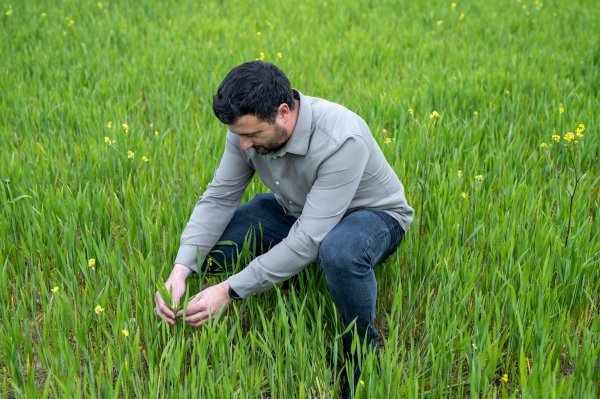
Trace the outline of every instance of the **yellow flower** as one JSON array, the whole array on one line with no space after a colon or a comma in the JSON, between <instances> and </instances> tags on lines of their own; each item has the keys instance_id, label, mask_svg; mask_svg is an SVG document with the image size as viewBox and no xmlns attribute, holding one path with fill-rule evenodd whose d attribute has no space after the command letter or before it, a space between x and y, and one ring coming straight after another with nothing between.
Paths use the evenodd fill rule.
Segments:
<instances>
[{"instance_id":1,"label":"yellow flower","mask_svg":"<svg viewBox=\"0 0 600 399\"><path fill-rule=\"evenodd\" d=\"M456 9L457 5L455 2L452 2L451 4L451 8L454 9Z\"/></svg>"},{"instance_id":2,"label":"yellow flower","mask_svg":"<svg viewBox=\"0 0 600 399\"><path fill-rule=\"evenodd\" d=\"M122 128L126 134L129 132L129 125L127 123L123 123L122 126Z\"/></svg>"},{"instance_id":3,"label":"yellow flower","mask_svg":"<svg viewBox=\"0 0 600 399\"><path fill-rule=\"evenodd\" d=\"M107 128L110 129L111 129L113 125L112 122L113 121L108 121L106 125Z\"/></svg>"},{"instance_id":4,"label":"yellow flower","mask_svg":"<svg viewBox=\"0 0 600 399\"><path fill-rule=\"evenodd\" d=\"M150 159L146 156L142 156L142 162L148 162L149 160Z\"/></svg>"},{"instance_id":5,"label":"yellow flower","mask_svg":"<svg viewBox=\"0 0 600 399\"><path fill-rule=\"evenodd\" d=\"M436 24L439 26L443 25L443 21L442 20L438 20L437 22L436 20Z\"/></svg>"},{"instance_id":6,"label":"yellow flower","mask_svg":"<svg viewBox=\"0 0 600 399\"><path fill-rule=\"evenodd\" d=\"M128 156L128 159L133 159L135 155L134 152L133 153L130 149L128 152L127 158Z\"/></svg>"},{"instance_id":7,"label":"yellow flower","mask_svg":"<svg viewBox=\"0 0 600 399\"><path fill-rule=\"evenodd\" d=\"M472 349L477 349L476 343L473 341L471 341L471 345Z\"/></svg>"},{"instance_id":8,"label":"yellow flower","mask_svg":"<svg viewBox=\"0 0 600 399\"><path fill-rule=\"evenodd\" d=\"M478 111L474 111L473 114L474 116L478 116L479 114L479 112Z\"/></svg>"},{"instance_id":9,"label":"yellow flower","mask_svg":"<svg viewBox=\"0 0 600 399\"><path fill-rule=\"evenodd\" d=\"M463 20L465 18L465 14L464 12L459 15L459 20Z\"/></svg>"},{"instance_id":10,"label":"yellow flower","mask_svg":"<svg viewBox=\"0 0 600 399\"><path fill-rule=\"evenodd\" d=\"M52 293L57 293L59 291L59 287L57 286L56 286L51 289Z\"/></svg>"},{"instance_id":11,"label":"yellow flower","mask_svg":"<svg viewBox=\"0 0 600 399\"><path fill-rule=\"evenodd\" d=\"M126 329L124 329L121 331L124 336L127 337L129 336L129 331Z\"/></svg>"},{"instance_id":12,"label":"yellow flower","mask_svg":"<svg viewBox=\"0 0 600 399\"><path fill-rule=\"evenodd\" d=\"M508 374L504 373L501 379L501 381L503 381L505 383L509 382L508 381Z\"/></svg>"},{"instance_id":13,"label":"yellow flower","mask_svg":"<svg viewBox=\"0 0 600 399\"><path fill-rule=\"evenodd\" d=\"M385 137L384 143L387 144L391 144L393 140L391 138L387 137L386 139Z\"/></svg>"},{"instance_id":14,"label":"yellow flower","mask_svg":"<svg viewBox=\"0 0 600 399\"><path fill-rule=\"evenodd\" d=\"M104 143L110 145L112 144L112 140L111 142L110 137L106 136L104 138Z\"/></svg>"},{"instance_id":15,"label":"yellow flower","mask_svg":"<svg viewBox=\"0 0 600 399\"><path fill-rule=\"evenodd\" d=\"M259 56L259 60L265 60L265 53L261 51Z\"/></svg>"},{"instance_id":16,"label":"yellow flower","mask_svg":"<svg viewBox=\"0 0 600 399\"><path fill-rule=\"evenodd\" d=\"M104 7L103 3L101 2L97 2L97 5L98 9L103 9Z\"/></svg>"},{"instance_id":17,"label":"yellow flower","mask_svg":"<svg viewBox=\"0 0 600 399\"><path fill-rule=\"evenodd\" d=\"M97 305L94 310L96 314L100 314L104 311L104 307L103 309L100 305Z\"/></svg>"},{"instance_id":18,"label":"yellow flower","mask_svg":"<svg viewBox=\"0 0 600 399\"><path fill-rule=\"evenodd\" d=\"M552 140L557 142L560 141L560 136L555 134L551 136L551 138Z\"/></svg>"},{"instance_id":19,"label":"yellow flower","mask_svg":"<svg viewBox=\"0 0 600 399\"><path fill-rule=\"evenodd\" d=\"M576 133L578 137L582 137L585 130L585 125L581 123L577 126Z\"/></svg>"},{"instance_id":20,"label":"yellow flower","mask_svg":"<svg viewBox=\"0 0 600 399\"><path fill-rule=\"evenodd\" d=\"M69 27L69 28L74 26L75 22L73 19L69 18L67 23L67 27Z\"/></svg>"},{"instance_id":21,"label":"yellow flower","mask_svg":"<svg viewBox=\"0 0 600 399\"><path fill-rule=\"evenodd\" d=\"M548 144L547 144L544 142L543 141L540 145L541 148L547 148L549 147Z\"/></svg>"},{"instance_id":22,"label":"yellow flower","mask_svg":"<svg viewBox=\"0 0 600 399\"><path fill-rule=\"evenodd\" d=\"M481 181L485 178L484 177L483 175L476 175L475 178L476 180Z\"/></svg>"},{"instance_id":23,"label":"yellow flower","mask_svg":"<svg viewBox=\"0 0 600 399\"><path fill-rule=\"evenodd\" d=\"M158 137L159 136L159 132L157 131L154 132L155 137Z\"/></svg>"},{"instance_id":24,"label":"yellow flower","mask_svg":"<svg viewBox=\"0 0 600 399\"><path fill-rule=\"evenodd\" d=\"M88 261L88 266L90 267L94 267L96 263L96 260L94 258L90 258Z\"/></svg>"},{"instance_id":25,"label":"yellow flower","mask_svg":"<svg viewBox=\"0 0 600 399\"><path fill-rule=\"evenodd\" d=\"M465 200L469 199L468 198L468 194L466 192L462 192L461 195L461 197Z\"/></svg>"},{"instance_id":26,"label":"yellow flower","mask_svg":"<svg viewBox=\"0 0 600 399\"><path fill-rule=\"evenodd\" d=\"M388 134L388 130L385 128L383 128L382 131L383 134L386 135Z\"/></svg>"},{"instance_id":27,"label":"yellow flower","mask_svg":"<svg viewBox=\"0 0 600 399\"><path fill-rule=\"evenodd\" d=\"M573 132L567 132L564 137L564 140L567 142L569 142L573 140L575 136L574 136Z\"/></svg>"},{"instance_id":28,"label":"yellow flower","mask_svg":"<svg viewBox=\"0 0 600 399\"><path fill-rule=\"evenodd\" d=\"M458 170L457 175L459 178L462 178L463 174L462 170Z\"/></svg>"},{"instance_id":29,"label":"yellow flower","mask_svg":"<svg viewBox=\"0 0 600 399\"><path fill-rule=\"evenodd\" d=\"M10 7L6 10L5 15L7 16L11 16L13 15L13 11L12 6L8 6Z\"/></svg>"},{"instance_id":30,"label":"yellow flower","mask_svg":"<svg viewBox=\"0 0 600 399\"><path fill-rule=\"evenodd\" d=\"M438 119L440 116L440 114L436 111L435 110L430 114L430 118L433 119Z\"/></svg>"},{"instance_id":31,"label":"yellow flower","mask_svg":"<svg viewBox=\"0 0 600 399\"><path fill-rule=\"evenodd\" d=\"M361 386L364 386L365 384L364 380L361 379L359 382Z\"/></svg>"},{"instance_id":32,"label":"yellow flower","mask_svg":"<svg viewBox=\"0 0 600 399\"><path fill-rule=\"evenodd\" d=\"M564 106L562 105L560 105L559 108L559 114L563 114L565 110Z\"/></svg>"},{"instance_id":33,"label":"yellow flower","mask_svg":"<svg viewBox=\"0 0 600 399\"><path fill-rule=\"evenodd\" d=\"M42 12L41 17L43 18L47 17L47 13L46 12Z\"/></svg>"},{"instance_id":34,"label":"yellow flower","mask_svg":"<svg viewBox=\"0 0 600 399\"><path fill-rule=\"evenodd\" d=\"M276 56L277 56L278 59L281 59L283 56L282 52L277 52Z\"/></svg>"},{"instance_id":35,"label":"yellow flower","mask_svg":"<svg viewBox=\"0 0 600 399\"><path fill-rule=\"evenodd\" d=\"M414 116L414 111L411 107L408 111L408 113L412 116Z\"/></svg>"}]
</instances>

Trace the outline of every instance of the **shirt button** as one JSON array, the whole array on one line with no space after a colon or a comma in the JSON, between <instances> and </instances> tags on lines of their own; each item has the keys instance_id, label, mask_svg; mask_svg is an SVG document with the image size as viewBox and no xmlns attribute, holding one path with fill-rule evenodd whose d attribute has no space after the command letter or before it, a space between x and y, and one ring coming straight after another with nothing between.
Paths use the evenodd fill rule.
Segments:
<instances>
[{"instance_id":1,"label":"shirt button","mask_svg":"<svg viewBox=\"0 0 600 399\"><path fill-rule=\"evenodd\" d=\"M275 184L278 185L281 183L279 181L275 181Z\"/></svg>"}]
</instances>

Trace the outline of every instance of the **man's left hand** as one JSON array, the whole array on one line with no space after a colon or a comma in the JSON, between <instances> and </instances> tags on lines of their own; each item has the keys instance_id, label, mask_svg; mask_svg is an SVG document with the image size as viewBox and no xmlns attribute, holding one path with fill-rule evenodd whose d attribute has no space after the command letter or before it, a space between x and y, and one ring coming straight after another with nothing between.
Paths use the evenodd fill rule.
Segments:
<instances>
[{"instance_id":1,"label":"man's left hand","mask_svg":"<svg viewBox=\"0 0 600 399\"><path fill-rule=\"evenodd\" d=\"M232 301L229 295L229 285L227 281L223 281L222 283L209 287L200 292L196 295L188 302L185 315L182 310L177 313L177 317L184 317L187 323L196 327L200 327L204 323L208 322L209 318L214 318L220 310L225 310Z\"/></svg>"}]
</instances>

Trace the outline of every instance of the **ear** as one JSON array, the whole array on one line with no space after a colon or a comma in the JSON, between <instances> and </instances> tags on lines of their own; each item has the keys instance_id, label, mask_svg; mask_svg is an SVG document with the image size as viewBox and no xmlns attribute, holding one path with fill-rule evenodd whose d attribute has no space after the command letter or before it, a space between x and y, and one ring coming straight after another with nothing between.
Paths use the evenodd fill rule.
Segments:
<instances>
[{"instance_id":1,"label":"ear","mask_svg":"<svg viewBox=\"0 0 600 399\"><path fill-rule=\"evenodd\" d=\"M291 111L288 104L284 103L283 103L278 106L277 111L277 117L282 119L286 123L291 113Z\"/></svg>"}]
</instances>

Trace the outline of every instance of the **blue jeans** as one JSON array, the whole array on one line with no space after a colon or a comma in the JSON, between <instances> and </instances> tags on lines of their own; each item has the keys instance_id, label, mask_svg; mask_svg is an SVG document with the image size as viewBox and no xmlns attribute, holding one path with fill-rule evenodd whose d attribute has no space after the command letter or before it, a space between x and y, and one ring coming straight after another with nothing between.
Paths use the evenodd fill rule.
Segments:
<instances>
[{"instance_id":1,"label":"blue jeans","mask_svg":"<svg viewBox=\"0 0 600 399\"><path fill-rule=\"evenodd\" d=\"M374 325L376 309L377 285L373 267L383 261L396 250L404 235L403 229L393 217L378 209L365 208L353 211L343 217L336 227L322 241L319 251L319 263L333 300L340 312L345 325L356 319L356 328L361 341L366 337L368 345L376 349L378 333ZM263 253L286 237L297 218L285 214L282 207L277 203L273 194L257 194L251 201L239 207L222 236L220 241L230 241L236 244L217 245L210 254L214 260L222 265L230 265L235 259L249 231L256 236L256 255ZM342 338L345 352L349 352L353 338L352 334L347 334Z\"/></svg>"}]
</instances>

